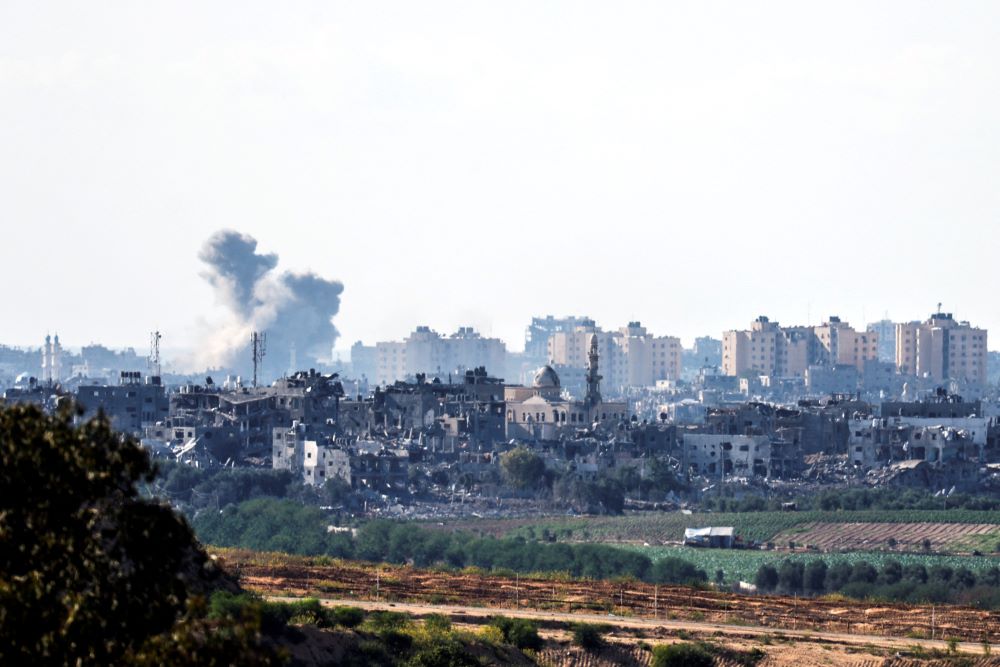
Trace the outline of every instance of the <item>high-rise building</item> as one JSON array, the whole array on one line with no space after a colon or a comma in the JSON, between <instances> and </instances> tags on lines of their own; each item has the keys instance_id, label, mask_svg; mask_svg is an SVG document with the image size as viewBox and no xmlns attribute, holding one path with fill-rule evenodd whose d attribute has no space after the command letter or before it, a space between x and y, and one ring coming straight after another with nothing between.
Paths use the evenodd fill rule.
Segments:
<instances>
[{"instance_id":1,"label":"high-rise building","mask_svg":"<svg viewBox=\"0 0 1000 667\"><path fill-rule=\"evenodd\" d=\"M548 356L548 346L550 337L554 334L560 332L573 332L579 327L588 327L592 329L596 327L594 320L585 316L571 316L560 318L550 315L543 317L533 317L531 323L526 331L524 354L527 358L545 363L551 360Z\"/></svg>"},{"instance_id":2,"label":"high-rise building","mask_svg":"<svg viewBox=\"0 0 1000 667\"><path fill-rule=\"evenodd\" d=\"M924 322L901 323L896 325L896 365L901 373L927 377L938 381L957 380L980 386L986 382L987 330L971 326L967 321L957 322L950 313L937 312Z\"/></svg>"},{"instance_id":3,"label":"high-rise building","mask_svg":"<svg viewBox=\"0 0 1000 667\"><path fill-rule=\"evenodd\" d=\"M896 324L887 318L867 325L867 331L875 334L877 338L878 360L884 362L895 362L896 354Z\"/></svg>"},{"instance_id":4,"label":"high-rise building","mask_svg":"<svg viewBox=\"0 0 1000 667\"><path fill-rule=\"evenodd\" d=\"M483 337L471 327L460 327L455 333L445 337L426 326L419 326L403 341L378 342L375 347L375 380L377 384L383 385L421 373L431 376L444 376L483 366L490 370L495 369L501 373L506 364L506 345L499 339Z\"/></svg>"},{"instance_id":5,"label":"high-rise building","mask_svg":"<svg viewBox=\"0 0 1000 667\"><path fill-rule=\"evenodd\" d=\"M803 326L783 327L761 315L751 325L749 330L732 330L723 333L722 368L724 374L734 376L750 373L775 377L804 377L810 366L852 365L863 372L866 360L877 359L877 335L871 332L858 332L834 315L819 326Z\"/></svg>"},{"instance_id":6,"label":"high-rise building","mask_svg":"<svg viewBox=\"0 0 1000 667\"><path fill-rule=\"evenodd\" d=\"M668 336L653 336L638 322L630 322L627 326L613 332L604 331L590 323L576 327L573 331L559 331L549 337L548 358L565 378L574 378L578 375L565 372L576 370L582 371L588 367L592 341L596 338L604 384L608 391L617 393L628 387L654 386L658 380L675 380L681 376L681 347L679 338ZM577 394L583 388L576 383L567 381L563 385L572 392Z\"/></svg>"}]
</instances>

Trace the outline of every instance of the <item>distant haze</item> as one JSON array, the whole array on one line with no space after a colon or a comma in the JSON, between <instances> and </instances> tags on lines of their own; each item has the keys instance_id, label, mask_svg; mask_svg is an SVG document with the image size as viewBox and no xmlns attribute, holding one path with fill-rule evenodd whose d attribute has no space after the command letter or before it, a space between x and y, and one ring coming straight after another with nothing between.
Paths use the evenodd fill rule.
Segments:
<instances>
[{"instance_id":1,"label":"distant haze","mask_svg":"<svg viewBox=\"0 0 1000 667\"><path fill-rule=\"evenodd\" d=\"M995 258L1000 239L1000 2L837 2L590 3L586 2L302 2L32 2L0 2L0 261L6 285L0 293L0 342L37 346L50 331L72 346L94 341L145 348L150 330L162 330L164 347L216 359L245 344L245 329L277 315L281 294L296 296L294 313L312 322L308 342L339 335L338 346L404 337L419 323L446 333L468 324L519 349L531 315L587 314L609 329L637 319L657 334L718 336L762 313L784 324L807 324L835 314L858 327L887 315L894 320L925 319L940 300L947 311L1000 335ZM256 239L249 265L205 264L204 242L221 228Z\"/></svg>"}]
</instances>

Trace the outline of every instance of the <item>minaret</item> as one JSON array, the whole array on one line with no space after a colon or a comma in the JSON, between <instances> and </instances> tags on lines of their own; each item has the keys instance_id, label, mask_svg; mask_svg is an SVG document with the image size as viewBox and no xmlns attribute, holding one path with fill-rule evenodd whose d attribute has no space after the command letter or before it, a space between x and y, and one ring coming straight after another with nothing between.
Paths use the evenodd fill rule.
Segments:
<instances>
[{"instance_id":1,"label":"minaret","mask_svg":"<svg viewBox=\"0 0 1000 667\"><path fill-rule=\"evenodd\" d=\"M593 334L591 338L591 342L589 354L589 364L586 378L587 384L586 403L592 407L602 402L602 398L600 392L600 381L603 377L598 373L599 363L598 340L597 334Z\"/></svg>"},{"instance_id":2,"label":"minaret","mask_svg":"<svg viewBox=\"0 0 1000 667\"><path fill-rule=\"evenodd\" d=\"M53 341L50 355L51 361L52 380L57 383L61 381L62 377L61 360L61 354L62 350L58 334L56 334Z\"/></svg>"},{"instance_id":3,"label":"minaret","mask_svg":"<svg viewBox=\"0 0 1000 667\"><path fill-rule=\"evenodd\" d=\"M41 366L41 380L44 382L50 382L52 379L51 348L51 336L47 334L45 338L45 342L42 349Z\"/></svg>"}]
</instances>

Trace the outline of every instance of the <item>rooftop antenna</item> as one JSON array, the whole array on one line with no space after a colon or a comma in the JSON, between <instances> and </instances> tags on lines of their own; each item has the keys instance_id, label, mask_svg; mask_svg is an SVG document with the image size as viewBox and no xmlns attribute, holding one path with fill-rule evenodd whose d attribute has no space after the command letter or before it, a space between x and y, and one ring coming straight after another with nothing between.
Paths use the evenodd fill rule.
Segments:
<instances>
[{"instance_id":1,"label":"rooftop antenna","mask_svg":"<svg viewBox=\"0 0 1000 667\"><path fill-rule=\"evenodd\" d=\"M255 389L258 385L258 370L264 359L266 352L266 333L254 331L251 334L251 342L253 361L253 386Z\"/></svg>"},{"instance_id":2,"label":"rooftop antenna","mask_svg":"<svg viewBox=\"0 0 1000 667\"><path fill-rule=\"evenodd\" d=\"M150 333L150 352L149 363L152 374L156 377L161 376L160 343L162 335L158 330Z\"/></svg>"},{"instance_id":3,"label":"rooftop antenna","mask_svg":"<svg viewBox=\"0 0 1000 667\"><path fill-rule=\"evenodd\" d=\"M942 306L943 306L942 302L938 302L937 305L937 313L941 313L942 311Z\"/></svg>"}]
</instances>

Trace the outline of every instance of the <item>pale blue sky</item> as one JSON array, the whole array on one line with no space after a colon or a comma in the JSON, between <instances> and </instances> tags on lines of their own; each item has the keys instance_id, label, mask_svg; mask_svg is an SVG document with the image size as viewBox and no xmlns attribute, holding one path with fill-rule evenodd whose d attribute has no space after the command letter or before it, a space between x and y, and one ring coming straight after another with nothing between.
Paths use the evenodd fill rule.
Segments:
<instances>
[{"instance_id":1,"label":"pale blue sky","mask_svg":"<svg viewBox=\"0 0 1000 667\"><path fill-rule=\"evenodd\" d=\"M0 256L6 284L0 295L0 342L30 344L56 329L70 346L97 340L145 347L150 329L161 328L168 348L188 346L224 319L200 273L197 250L212 231L226 226L251 234L288 269L309 269L344 282L339 345L401 337L421 322L444 331L469 323L519 346L532 314L589 314L610 329L637 318L656 332L692 337L746 325L758 313L793 324L835 313L851 321L925 318L939 300L959 317L1000 332L994 276L1000 209L1000 2L855 2L523 3L23 2L8 0L0 5Z\"/></svg>"}]
</instances>

